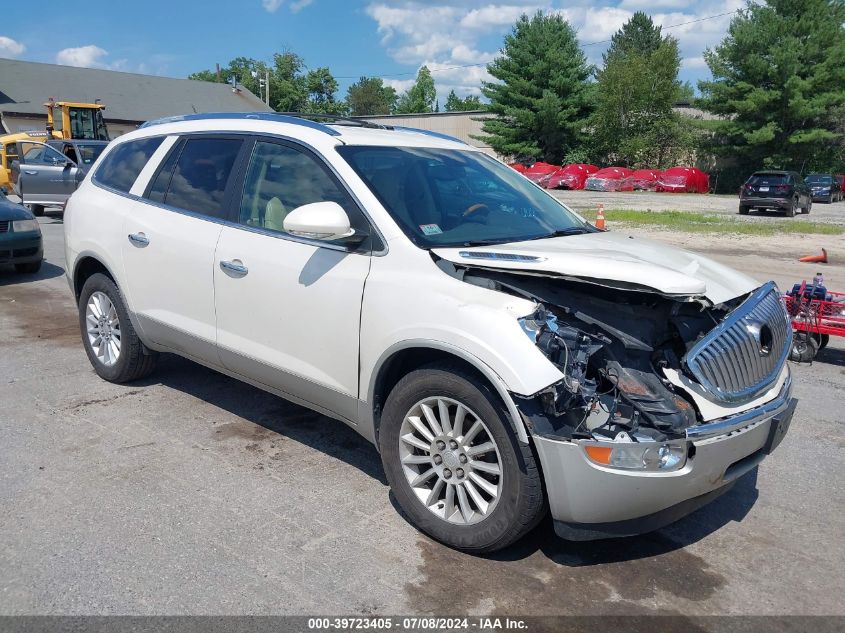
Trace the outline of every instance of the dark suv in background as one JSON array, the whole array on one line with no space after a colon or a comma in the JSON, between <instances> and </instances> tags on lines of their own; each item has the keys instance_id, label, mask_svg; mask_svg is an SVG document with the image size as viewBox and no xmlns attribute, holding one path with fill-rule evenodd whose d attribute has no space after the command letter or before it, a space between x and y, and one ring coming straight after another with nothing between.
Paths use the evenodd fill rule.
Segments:
<instances>
[{"instance_id":1,"label":"dark suv in background","mask_svg":"<svg viewBox=\"0 0 845 633\"><path fill-rule=\"evenodd\" d=\"M830 174L810 174L805 178L805 182L811 190L811 194L813 201L817 201L829 203L834 203L843 199L843 194L839 179Z\"/></svg>"},{"instance_id":2,"label":"dark suv in background","mask_svg":"<svg viewBox=\"0 0 845 633\"><path fill-rule=\"evenodd\" d=\"M743 215L754 209L761 210L770 209L783 212L789 217L793 217L798 209L803 213L809 213L812 205L812 197L810 189L798 173L790 171L767 170L755 172L743 185L740 191L739 213Z\"/></svg>"}]
</instances>

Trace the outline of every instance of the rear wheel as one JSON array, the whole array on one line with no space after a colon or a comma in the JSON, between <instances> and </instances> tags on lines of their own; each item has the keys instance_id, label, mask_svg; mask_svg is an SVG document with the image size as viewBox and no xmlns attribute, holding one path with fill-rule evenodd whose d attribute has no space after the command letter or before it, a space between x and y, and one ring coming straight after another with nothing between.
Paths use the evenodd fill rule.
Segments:
<instances>
[{"instance_id":1,"label":"rear wheel","mask_svg":"<svg viewBox=\"0 0 845 633\"><path fill-rule=\"evenodd\" d=\"M472 553L491 552L511 544L536 525L546 511L540 473L530 446L520 444L514 434L502 404L487 384L459 365L445 363L431 365L409 373L392 390L385 405L379 437L379 444L386 475L397 501L415 526L446 545Z\"/></svg>"},{"instance_id":2,"label":"rear wheel","mask_svg":"<svg viewBox=\"0 0 845 633\"><path fill-rule=\"evenodd\" d=\"M812 199L808 199L808 201L806 205L803 210L804 215L805 214L809 214L812 208Z\"/></svg>"},{"instance_id":3,"label":"rear wheel","mask_svg":"<svg viewBox=\"0 0 845 633\"><path fill-rule=\"evenodd\" d=\"M796 207L798 207L798 199L796 198L791 201L790 205L787 209L785 213L786 217L795 217L796 213Z\"/></svg>"},{"instance_id":4,"label":"rear wheel","mask_svg":"<svg viewBox=\"0 0 845 633\"><path fill-rule=\"evenodd\" d=\"M40 217L44 215L45 209L44 205L37 205L33 204L28 206L29 207L34 216Z\"/></svg>"},{"instance_id":5,"label":"rear wheel","mask_svg":"<svg viewBox=\"0 0 845 633\"><path fill-rule=\"evenodd\" d=\"M122 297L115 283L105 275L98 273L88 278L83 287L79 302L79 321L85 350L94 369L100 377L111 382L122 383L138 379L150 374L154 370L158 354L145 349L131 323Z\"/></svg>"}]
</instances>

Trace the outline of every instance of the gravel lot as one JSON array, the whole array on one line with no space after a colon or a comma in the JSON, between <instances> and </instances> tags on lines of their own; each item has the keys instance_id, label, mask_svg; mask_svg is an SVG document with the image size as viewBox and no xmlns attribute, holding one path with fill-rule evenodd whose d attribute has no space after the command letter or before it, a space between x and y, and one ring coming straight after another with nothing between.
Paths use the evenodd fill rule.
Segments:
<instances>
[{"instance_id":1,"label":"gravel lot","mask_svg":"<svg viewBox=\"0 0 845 633\"><path fill-rule=\"evenodd\" d=\"M393 614L428 612L438 614L845 614L841 591L845 583L845 490L845 433L840 412L845 408L845 344L835 340L813 365L794 366L799 410L789 433L774 455L719 500L666 529L637 538L581 544L556 540L547 522L516 546L489 558L471 557L446 549L416 532L400 515L389 493L377 453L348 427L184 360L166 356L156 374L142 383L120 386L105 383L92 372L81 346L76 313L64 276L61 219L42 217L47 262L38 276L18 276L9 268L0 269L0 538L0 614ZM818 243L796 244L792 250L740 240L659 233L651 236L707 250L714 258L784 284L813 274L815 267L795 263L792 251ZM676 209L681 201L735 209L736 199L707 196L658 196ZM845 267L833 263L824 269L830 286L845 290ZM577 207L594 204L580 193L560 195ZM618 205L602 193L607 209Z\"/></svg>"},{"instance_id":2,"label":"gravel lot","mask_svg":"<svg viewBox=\"0 0 845 633\"><path fill-rule=\"evenodd\" d=\"M553 194L575 210L596 209L599 203L603 203L606 209L649 209L655 211L675 210L722 214L738 216L739 198L735 195L681 194L646 192L607 192L552 190ZM845 201L830 204L817 202L812 205L811 213L807 215L799 214L793 219L798 222L807 220L831 222L845 225ZM771 212L753 214L742 219L749 221L764 221L770 218L783 218L778 214Z\"/></svg>"}]
</instances>

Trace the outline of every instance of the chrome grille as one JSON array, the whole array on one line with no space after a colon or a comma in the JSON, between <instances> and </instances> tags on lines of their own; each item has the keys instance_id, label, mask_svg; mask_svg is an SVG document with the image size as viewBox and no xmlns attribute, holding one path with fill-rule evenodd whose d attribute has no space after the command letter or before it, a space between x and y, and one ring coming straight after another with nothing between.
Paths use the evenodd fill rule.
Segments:
<instances>
[{"instance_id":1,"label":"chrome grille","mask_svg":"<svg viewBox=\"0 0 845 633\"><path fill-rule=\"evenodd\" d=\"M9 231L10 221L6 220L0 220L0 233L4 233Z\"/></svg>"},{"instance_id":2,"label":"chrome grille","mask_svg":"<svg viewBox=\"0 0 845 633\"><path fill-rule=\"evenodd\" d=\"M768 389L777 378L789 354L792 342L792 329L779 292L775 284L770 282L757 290L691 349L685 358L686 367L697 381L709 391L724 401L735 402L750 400Z\"/></svg>"}]
</instances>

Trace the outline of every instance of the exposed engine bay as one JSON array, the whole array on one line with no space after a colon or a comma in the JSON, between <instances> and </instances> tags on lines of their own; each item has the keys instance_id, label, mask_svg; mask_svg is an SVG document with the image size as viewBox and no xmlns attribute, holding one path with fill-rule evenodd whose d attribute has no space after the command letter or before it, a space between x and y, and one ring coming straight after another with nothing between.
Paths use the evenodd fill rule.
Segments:
<instances>
[{"instance_id":1,"label":"exposed engine bay","mask_svg":"<svg viewBox=\"0 0 845 633\"><path fill-rule=\"evenodd\" d=\"M515 402L536 434L559 439L589 439L619 441L661 441L683 438L688 427L702 423L692 399L668 380L662 370L670 368L692 377L685 369L683 360L688 351L744 300L744 296L716 306L701 298L669 297L647 289L619 287L615 284L592 283L545 275L519 273L473 266L457 266L445 260L438 260L437 265L447 273L465 282L535 301L539 305L534 313L520 320L523 329L539 349L565 376L563 380L530 397L515 396Z\"/></svg>"}]
</instances>

